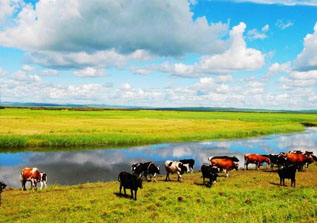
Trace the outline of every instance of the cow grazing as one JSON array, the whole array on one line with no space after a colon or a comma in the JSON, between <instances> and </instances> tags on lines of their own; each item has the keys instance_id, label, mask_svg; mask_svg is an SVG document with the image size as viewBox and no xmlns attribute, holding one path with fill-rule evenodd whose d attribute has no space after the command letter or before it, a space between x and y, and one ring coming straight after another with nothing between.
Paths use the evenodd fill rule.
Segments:
<instances>
[{"instance_id":1,"label":"cow grazing","mask_svg":"<svg viewBox=\"0 0 317 223\"><path fill-rule=\"evenodd\" d=\"M244 165L244 169L247 170L248 168L248 164L255 164L256 166L257 171L263 163L266 162L269 166L271 163L271 162L270 158L266 155L252 154L245 154L244 157L245 161Z\"/></svg>"},{"instance_id":2,"label":"cow grazing","mask_svg":"<svg viewBox=\"0 0 317 223\"><path fill-rule=\"evenodd\" d=\"M225 169L226 173L226 177L230 176L229 175L229 170L235 169L238 170L238 164L234 162L238 162L239 161L236 157L220 156L215 156L213 157L209 157L208 159L212 165L213 165L222 170L223 169Z\"/></svg>"},{"instance_id":3,"label":"cow grazing","mask_svg":"<svg viewBox=\"0 0 317 223\"><path fill-rule=\"evenodd\" d=\"M158 165L157 167L153 162L147 162L145 163L136 163L131 166L131 171L132 169L133 174L138 175L136 176L141 177L143 174L147 181L151 181L153 176L155 182L157 174L160 174L160 170ZM148 180L147 176L149 175L150 176L150 180Z\"/></svg>"},{"instance_id":4,"label":"cow grazing","mask_svg":"<svg viewBox=\"0 0 317 223\"><path fill-rule=\"evenodd\" d=\"M213 166L208 164L204 164L201 166L201 170L203 179L203 183L205 186L205 178L209 178L209 182L208 186L211 187L214 181L215 182L216 182L218 175L218 168L215 166Z\"/></svg>"},{"instance_id":5,"label":"cow grazing","mask_svg":"<svg viewBox=\"0 0 317 223\"><path fill-rule=\"evenodd\" d=\"M193 159L183 159L178 161L181 162L184 164L189 164L189 169L192 174L194 170L194 168L195 160Z\"/></svg>"},{"instance_id":6,"label":"cow grazing","mask_svg":"<svg viewBox=\"0 0 317 223\"><path fill-rule=\"evenodd\" d=\"M40 183L41 185L40 189L42 189L44 184L45 188L47 185L47 175L45 172L41 172L36 168L24 168L21 170L20 177L20 181L22 186L22 190L26 190L26 188L25 186L27 181L30 181L31 183L31 187L33 190L37 187L37 183Z\"/></svg>"},{"instance_id":7,"label":"cow grazing","mask_svg":"<svg viewBox=\"0 0 317 223\"><path fill-rule=\"evenodd\" d=\"M1 205L1 194L3 190L4 189L5 189L7 185L3 182L0 181L0 207Z\"/></svg>"},{"instance_id":8,"label":"cow grazing","mask_svg":"<svg viewBox=\"0 0 317 223\"><path fill-rule=\"evenodd\" d=\"M118 177L118 181L120 182L119 193L121 195L122 186L124 189L124 193L126 196L126 189L130 189L131 191L131 199L133 199L133 190L135 195L135 200L137 200L137 192L138 188L142 189L142 179L139 177L138 177L135 175L125 172L121 172Z\"/></svg>"},{"instance_id":9,"label":"cow grazing","mask_svg":"<svg viewBox=\"0 0 317 223\"><path fill-rule=\"evenodd\" d=\"M285 186L285 179L291 179L291 186L295 187L295 178L297 166L293 164L286 167L282 167L282 168L278 170L278 174L280 178L280 185Z\"/></svg>"},{"instance_id":10,"label":"cow grazing","mask_svg":"<svg viewBox=\"0 0 317 223\"><path fill-rule=\"evenodd\" d=\"M168 160L165 162L166 174L166 181L170 180L169 175L171 173L177 173L178 177L178 181L180 181L182 179L182 175L186 172L189 171L188 168L189 165L188 164L186 165L185 163L185 166L182 162L176 161L172 161Z\"/></svg>"}]
</instances>

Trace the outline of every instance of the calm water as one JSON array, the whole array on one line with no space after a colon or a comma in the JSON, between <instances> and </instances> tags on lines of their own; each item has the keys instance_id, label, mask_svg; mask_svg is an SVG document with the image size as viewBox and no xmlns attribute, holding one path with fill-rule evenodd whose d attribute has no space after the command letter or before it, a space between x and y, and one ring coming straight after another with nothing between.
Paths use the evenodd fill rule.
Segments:
<instances>
[{"instance_id":1,"label":"calm water","mask_svg":"<svg viewBox=\"0 0 317 223\"><path fill-rule=\"evenodd\" d=\"M258 153L263 154L276 153L294 149L307 150L317 152L317 128L307 128L305 132L299 133L274 135L256 138L240 140L231 140L189 143L180 143L164 144L145 146L129 148L81 151L63 152L36 152L14 153L0 153L0 179L9 185L15 187L20 187L19 176L21 168L26 167L36 167L48 174L48 184L72 185L89 182L117 180L118 172L125 171L130 171L130 167L132 163L137 162L152 161L161 166L161 174L164 174L163 166L164 160L177 160L185 158L194 158L196 162L195 167L199 168L202 163L208 162L208 157L215 155L235 155L240 159L239 166L243 166L243 154L248 153Z\"/></svg>"}]
</instances>

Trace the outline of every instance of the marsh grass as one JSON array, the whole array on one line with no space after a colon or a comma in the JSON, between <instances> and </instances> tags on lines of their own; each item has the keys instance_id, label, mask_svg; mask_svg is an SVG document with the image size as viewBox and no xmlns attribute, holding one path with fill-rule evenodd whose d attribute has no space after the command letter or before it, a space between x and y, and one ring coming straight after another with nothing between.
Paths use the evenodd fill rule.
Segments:
<instances>
[{"instance_id":1,"label":"marsh grass","mask_svg":"<svg viewBox=\"0 0 317 223\"><path fill-rule=\"evenodd\" d=\"M164 182L164 176L160 176L157 183L144 182L143 189L138 191L138 200L134 201L127 196L118 196L119 182L106 182L90 183L73 186L61 186L53 185L41 191L34 192L30 191L24 192L20 190L10 188L3 191L3 203L0 209L0 222L28 222L32 223L53 222L188 222L317 222L317 165L313 164L306 171L297 173L297 188L290 187L290 180L286 181L286 187L278 186L279 180L277 173L264 170L232 171L227 179L222 173L211 189L202 184L201 174L197 173L184 175L184 182L176 182L176 176L172 175L172 182ZM130 190L126 191L130 196Z\"/></svg>"},{"instance_id":2,"label":"marsh grass","mask_svg":"<svg viewBox=\"0 0 317 223\"><path fill-rule=\"evenodd\" d=\"M120 111L116 110L94 111L42 110L20 109L0 109L0 120L1 124L0 133L0 147L3 152L5 149L24 148L27 150L35 150L32 148L51 148L97 146L110 147L140 145L167 142L175 142L196 141L220 139L245 138L278 133L285 133L305 130L301 123L306 123L317 124L317 115L313 114L295 114L220 112L191 112L169 111Z\"/></svg>"}]
</instances>

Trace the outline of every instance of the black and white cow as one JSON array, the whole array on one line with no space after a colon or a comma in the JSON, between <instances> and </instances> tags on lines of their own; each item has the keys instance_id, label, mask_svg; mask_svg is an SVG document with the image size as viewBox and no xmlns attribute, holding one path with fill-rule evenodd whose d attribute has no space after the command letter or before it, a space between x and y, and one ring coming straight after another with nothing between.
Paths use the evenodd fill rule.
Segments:
<instances>
[{"instance_id":1,"label":"black and white cow","mask_svg":"<svg viewBox=\"0 0 317 223\"><path fill-rule=\"evenodd\" d=\"M141 177L143 174L147 181L151 181L153 176L154 180L155 182L157 174L160 174L160 170L158 165L157 167L153 162L147 162L145 163L134 163L131 167L132 172L139 177ZM148 174L150 176L150 180L147 179Z\"/></svg>"},{"instance_id":2,"label":"black and white cow","mask_svg":"<svg viewBox=\"0 0 317 223\"><path fill-rule=\"evenodd\" d=\"M291 165L283 167L282 168L278 170L278 174L280 178L280 185L285 186L285 179L291 179L291 186L294 186L295 188L295 178L297 166L293 164L291 164Z\"/></svg>"},{"instance_id":3,"label":"black and white cow","mask_svg":"<svg viewBox=\"0 0 317 223\"><path fill-rule=\"evenodd\" d=\"M166 174L166 181L170 180L169 175L171 173L177 173L178 177L178 181L180 181L182 178L182 176L184 173L189 171L189 167L188 169L189 164L183 164L182 162L176 161L172 161L168 160L165 162Z\"/></svg>"},{"instance_id":4,"label":"black and white cow","mask_svg":"<svg viewBox=\"0 0 317 223\"><path fill-rule=\"evenodd\" d=\"M124 189L124 193L126 196L126 189L130 189L131 191L131 199L133 199L133 191L136 191L134 192L135 196L135 200L137 200L137 192L138 188L142 189L142 179L139 177L130 173L125 172L121 172L118 177L118 181L120 182L119 193L121 195L122 186Z\"/></svg>"},{"instance_id":5,"label":"black and white cow","mask_svg":"<svg viewBox=\"0 0 317 223\"><path fill-rule=\"evenodd\" d=\"M1 194L3 190L4 189L5 189L7 185L3 182L0 181L0 207L1 205Z\"/></svg>"},{"instance_id":6,"label":"black and white cow","mask_svg":"<svg viewBox=\"0 0 317 223\"><path fill-rule=\"evenodd\" d=\"M205 186L205 178L209 178L209 182L208 186L211 187L214 181L215 182L216 182L218 175L218 168L215 166L208 164L204 164L201 166L201 170L203 179L203 183Z\"/></svg>"},{"instance_id":7,"label":"black and white cow","mask_svg":"<svg viewBox=\"0 0 317 223\"><path fill-rule=\"evenodd\" d=\"M182 162L184 164L188 164L189 168L189 170L192 174L193 173L194 169L195 160L193 159L183 159L178 161Z\"/></svg>"}]
</instances>

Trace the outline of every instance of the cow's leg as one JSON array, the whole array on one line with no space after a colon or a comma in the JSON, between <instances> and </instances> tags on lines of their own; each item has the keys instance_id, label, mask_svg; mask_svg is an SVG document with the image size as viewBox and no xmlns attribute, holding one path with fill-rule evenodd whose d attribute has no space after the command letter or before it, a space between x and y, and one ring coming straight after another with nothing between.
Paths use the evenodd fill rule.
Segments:
<instances>
[{"instance_id":1,"label":"cow's leg","mask_svg":"<svg viewBox=\"0 0 317 223\"><path fill-rule=\"evenodd\" d=\"M166 181L170 180L169 179L169 172L167 170L165 182Z\"/></svg>"},{"instance_id":2,"label":"cow's leg","mask_svg":"<svg viewBox=\"0 0 317 223\"><path fill-rule=\"evenodd\" d=\"M178 179L179 182L182 178L182 177L179 171L177 171Z\"/></svg>"},{"instance_id":3,"label":"cow's leg","mask_svg":"<svg viewBox=\"0 0 317 223\"><path fill-rule=\"evenodd\" d=\"M230 170L226 169L226 177L230 176L229 175L229 171Z\"/></svg>"},{"instance_id":4,"label":"cow's leg","mask_svg":"<svg viewBox=\"0 0 317 223\"><path fill-rule=\"evenodd\" d=\"M24 180L21 181L22 190L25 191L26 191L26 181Z\"/></svg>"},{"instance_id":5,"label":"cow's leg","mask_svg":"<svg viewBox=\"0 0 317 223\"><path fill-rule=\"evenodd\" d=\"M137 190L135 190L135 200L137 200Z\"/></svg>"},{"instance_id":6,"label":"cow's leg","mask_svg":"<svg viewBox=\"0 0 317 223\"><path fill-rule=\"evenodd\" d=\"M205 177L203 177L203 183L205 186Z\"/></svg>"},{"instance_id":7,"label":"cow's leg","mask_svg":"<svg viewBox=\"0 0 317 223\"><path fill-rule=\"evenodd\" d=\"M156 173L154 173L153 177L155 183L157 181L156 177Z\"/></svg>"},{"instance_id":8,"label":"cow's leg","mask_svg":"<svg viewBox=\"0 0 317 223\"><path fill-rule=\"evenodd\" d=\"M126 187L124 187L124 193L126 196Z\"/></svg>"},{"instance_id":9,"label":"cow's leg","mask_svg":"<svg viewBox=\"0 0 317 223\"><path fill-rule=\"evenodd\" d=\"M280 186L282 186L282 178L280 178Z\"/></svg>"},{"instance_id":10,"label":"cow's leg","mask_svg":"<svg viewBox=\"0 0 317 223\"><path fill-rule=\"evenodd\" d=\"M133 199L133 189L131 187L131 199Z\"/></svg>"},{"instance_id":11,"label":"cow's leg","mask_svg":"<svg viewBox=\"0 0 317 223\"><path fill-rule=\"evenodd\" d=\"M146 180L147 181L148 181L147 174L148 173L144 172L144 176Z\"/></svg>"},{"instance_id":12,"label":"cow's leg","mask_svg":"<svg viewBox=\"0 0 317 223\"><path fill-rule=\"evenodd\" d=\"M119 191L120 197L121 195L122 185L120 184Z\"/></svg>"},{"instance_id":13,"label":"cow's leg","mask_svg":"<svg viewBox=\"0 0 317 223\"><path fill-rule=\"evenodd\" d=\"M43 185L43 181L40 181L40 188L42 191Z\"/></svg>"}]
</instances>

